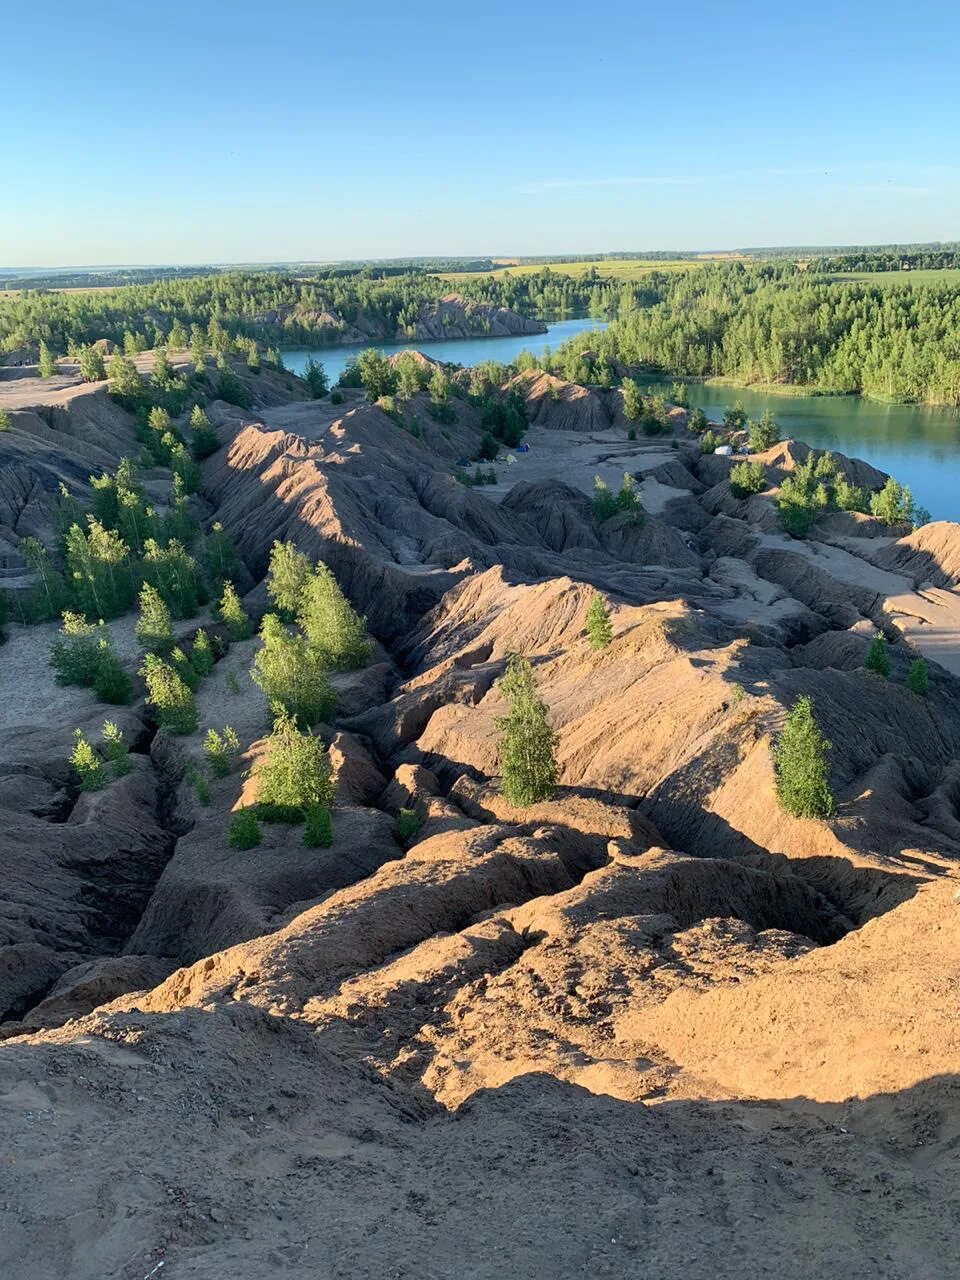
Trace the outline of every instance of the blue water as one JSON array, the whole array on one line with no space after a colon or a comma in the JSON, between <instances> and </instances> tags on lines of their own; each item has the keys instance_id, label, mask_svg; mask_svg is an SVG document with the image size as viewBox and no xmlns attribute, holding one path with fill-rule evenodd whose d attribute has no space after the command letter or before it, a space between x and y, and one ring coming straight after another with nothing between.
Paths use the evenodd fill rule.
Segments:
<instances>
[{"instance_id":1,"label":"blue water","mask_svg":"<svg viewBox=\"0 0 960 1280\"><path fill-rule=\"evenodd\" d=\"M547 347L554 348L582 331L606 328L606 321L586 318L559 321L548 325L548 333L516 337L426 341L383 344L378 348L388 353L413 348L439 361L469 366L488 360L510 363L525 349L540 355ZM351 357L355 357L372 344L366 343L319 350L283 349L281 353L287 368L296 373L302 373L310 356L323 365L331 384L335 383Z\"/></svg>"},{"instance_id":2,"label":"blue water","mask_svg":"<svg viewBox=\"0 0 960 1280\"><path fill-rule=\"evenodd\" d=\"M960 410L910 405L886 405L858 397L778 397L743 389L690 384L687 389L691 406L701 406L712 420L720 420L724 410L740 400L751 417L756 418L769 407L780 425L782 435L797 438L819 448L827 448L864 459L910 486L918 503L928 509L934 519L960 520ZM550 324L547 334L534 336L392 344L382 347L387 352L415 347L436 359L468 366L488 359L509 363L525 348L539 354L582 331L606 328L606 322L592 319L573 319ZM311 354L324 365L332 385L350 360L369 344L314 351L291 349L282 352L287 368L302 373ZM669 395L670 379L640 379L648 386L663 382Z\"/></svg>"},{"instance_id":3,"label":"blue water","mask_svg":"<svg viewBox=\"0 0 960 1280\"><path fill-rule=\"evenodd\" d=\"M799 439L814 447L829 449L866 460L910 487L919 505L928 508L933 519L960 520L960 411L953 408L882 404L858 396L816 397L779 397L737 388L690 384L687 389L691 406L701 406L709 418L720 421L724 410L739 400L751 418L758 418L766 407L773 412L783 435ZM662 387L669 398L669 381ZM649 385L664 381L650 378Z\"/></svg>"}]
</instances>

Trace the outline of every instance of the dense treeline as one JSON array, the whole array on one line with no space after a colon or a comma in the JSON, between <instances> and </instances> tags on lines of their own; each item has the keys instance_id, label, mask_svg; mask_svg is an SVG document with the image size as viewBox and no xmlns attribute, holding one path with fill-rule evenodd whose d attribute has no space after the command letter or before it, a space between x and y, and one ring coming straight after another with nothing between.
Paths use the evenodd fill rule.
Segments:
<instances>
[{"instance_id":1,"label":"dense treeline","mask_svg":"<svg viewBox=\"0 0 960 1280\"><path fill-rule=\"evenodd\" d=\"M960 268L960 245L939 245L933 246L896 248L892 250L884 249L859 249L853 252L813 258L809 263L808 269L821 273L868 272L887 272L905 270L935 270Z\"/></svg>"},{"instance_id":2,"label":"dense treeline","mask_svg":"<svg viewBox=\"0 0 960 1280\"><path fill-rule=\"evenodd\" d=\"M660 302L624 315L604 332L580 334L553 355L553 363L566 377L616 363L694 376L724 375L742 383L793 384L846 393L862 392L875 398L960 405L960 286L953 282L893 285L854 281L837 282L799 270L790 262L749 266L739 263L707 267L672 277Z\"/></svg>"},{"instance_id":3,"label":"dense treeline","mask_svg":"<svg viewBox=\"0 0 960 1280\"><path fill-rule=\"evenodd\" d=\"M161 345L186 346L192 330L199 329L209 336L212 327L266 344L322 347L350 340L357 329L372 340L412 337L423 304L434 304L452 289L448 283L423 273L392 275L382 269L347 272L339 268L304 278L276 272L232 272L188 278L175 277L96 293L27 292L0 302L0 352L45 342L57 355L104 337L135 351ZM458 283L456 291L469 300L509 307L527 316L608 315L656 300L658 282L644 281L642 286L590 276L578 279L546 270L530 276L503 279L482 278Z\"/></svg>"}]
</instances>

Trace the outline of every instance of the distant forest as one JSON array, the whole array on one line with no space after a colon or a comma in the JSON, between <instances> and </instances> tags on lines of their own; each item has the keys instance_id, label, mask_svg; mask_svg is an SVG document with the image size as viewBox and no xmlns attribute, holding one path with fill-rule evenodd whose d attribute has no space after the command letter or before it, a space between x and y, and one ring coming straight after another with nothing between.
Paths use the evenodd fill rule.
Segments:
<instances>
[{"instance_id":1,"label":"distant forest","mask_svg":"<svg viewBox=\"0 0 960 1280\"><path fill-rule=\"evenodd\" d=\"M45 341L54 354L62 354L104 337L135 351L163 344L187 346L192 330L219 326L232 336L241 336L268 345L295 345L321 348L351 339L350 328L379 341L412 336L421 308L454 291L469 300L508 307L523 315L551 318L582 314L612 316L658 300L659 277L652 276L637 284L587 275L577 279L552 271L501 280L479 277L452 284L424 273L398 275L369 265L357 272L338 267L302 278L276 272L231 272L187 278L172 276L154 282L101 291L72 293L29 291L0 301L0 353Z\"/></svg>"},{"instance_id":2,"label":"distant forest","mask_svg":"<svg viewBox=\"0 0 960 1280\"><path fill-rule=\"evenodd\" d=\"M878 399L960 405L960 283L954 281L911 283L908 274L902 282L838 281L802 270L788 262L749 266L739 263L706 266L670 277L658 301L622 316L604 332L579 335L554 353L554 366L567 376L584 382L616 364L699 377L722 375L742 383L788 384L846 393L860 392Z\"/></svg>"}]
</instances>

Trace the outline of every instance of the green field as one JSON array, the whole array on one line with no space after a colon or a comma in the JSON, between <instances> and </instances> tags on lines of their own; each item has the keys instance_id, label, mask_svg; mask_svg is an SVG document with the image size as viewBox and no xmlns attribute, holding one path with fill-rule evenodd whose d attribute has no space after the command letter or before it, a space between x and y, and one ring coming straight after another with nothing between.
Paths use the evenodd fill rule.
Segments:
<instances>
[{"instance_id":1,"label":"green field","mask_svg":"<svg viewBox=\"0 0 960 1280\"><path fill-rule=\"evenodd\" d=\"M830 277L837 281L862 281L879 284L886 287L892 287L906 285L937 284L960 285L960 269L918 269L907 271L864 272L839 273Z\"/></svg>"},{"instance_id":2,"label":"green field","mask_svg":"<svg viewBox=\"0 0 960 1280\"><path fill-rule=\"evenodd\" d=\"M667 260L658 261L647 259L604 259L592 261L564 262L560 261L534 264L507 264L491 272L459 272L442 273L441 277L452 281L492 277L535 275L547 267L552 271L574 277L582 276L592 269L600 276L622 280L636 280L655 272L679 272L692 270L711 261L729 261L731 256L705 256L693 259Z\"/></svg>"}]
</instances>

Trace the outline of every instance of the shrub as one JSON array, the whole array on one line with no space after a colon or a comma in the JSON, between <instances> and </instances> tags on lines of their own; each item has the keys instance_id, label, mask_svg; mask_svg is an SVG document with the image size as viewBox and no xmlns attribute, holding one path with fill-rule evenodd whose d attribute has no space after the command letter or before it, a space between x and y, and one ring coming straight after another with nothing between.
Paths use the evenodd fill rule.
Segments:
<instances>
[{"instance_id":1,"label":"shrub","mask_svg":"<svg viewBox=\"0 0 960 1280\"><path fill-rule=\"evenodd\" d=\"M598 592L594 592L585 618L585 627L591 649L596 650L606 647L612 642L612 628L609 615L604 605L603 598Z\"/></svg>"},{"instance_id":2,"label":"shrub","mask_svg":"<svg viewBox=\"0 0 960 1280\"><path fill-rule=\"evenodd\" d=\"M915 503L909 487L900 485L894 478L889 476L884 486L879 492L872 494L870 501L870 512L878 519L888 524L911 524L915 522L916 510Z\"/></svg>"},{"instance_id":3,"label":"shrub","mask_svg":"<svg viewBox=\"0 0 960 1280\"><path fill-rule=\"evenodd\" d=\"M496 725L499 732L498 748L503 794L511 805L522 807L551 798L557 783L556 750L556 737L548 722L546 704L537 696L530 661L516 653L509 658L506 673L499 686L510 707L508 716L497 718Z\"/></svg>"},{"instance_id":4,"label":"shrub","mask_svg":"<svg viewBox=\"0 0 960 1280\"><path fill-rule=\"evenodd\" d=\"M281 820L288 814L288 820L299 821L309 806L318 806L329 809L333 804L334 786L329 756L321 740L308 731L300 732L292 715L282 714L275 720L266 757L257 771L258 813L265 807Z\"/></svg>"},{"instance_id":5,"label":"shrub","mask_svg":"<svg viewBox=\"0 0 960 1280\"><path fill-rule=\"evenodd\" d=\"M343 396L341 391L337 389L333 389L330 394L330 402L334 405L339 405L343 403Z\"/></svg>"},{"instance_id":6,"label":"shrub","mask_svg":"<svg viewBox=\"0 0 960 1280\"><path fill-rule=\"evenodd\" d=\"M765 475L763 465L758 462L753 463L744 461L736 464L731 468L729 479L730 487L734 496L741 499L761 492L765 484Z\"/></svg>"},{"instance_id":7,"label":"shrub","mask_svg":"<svg viewBox=\"0 0 960 1280\"><path fill-rule=\"evenodd\" d=\"M632 517L635 524L642 525L644 520L644 512L637 494L633 477L628 473L624 473L622 484L616 496L616 512L628 514Z\"/></svg>"},{"instance_id":8,"label":"shrub","mask_svg":"<svg viewBox=\"0 0 960 1280\"><path fill-rule=\"evenodd\" d=\"M211 803L211 792L208 780L202 771L191 764L186 768L185 775L192 786L196 797L199 803L205 806Z\"/></svg>"},{"instance_id":9,"label":"shrub","mask_svg":"<svg viewBox=\"0 0 960 1280\"><path fill-rule=\"evenodd\" d=\"M238 695L241 691L238 679L235 672L229 671L226 677L226 686L228 691L232 694Z\"/></svg>"},{"instance_id":10,"label":"shrub","mask_svg":"<svg viewBox=\"0 0 960 1280\"><path fill-rule=\"evenodd\" d=\"M412 839L419 831L421 824L420 818L414 810L407 808L400 808L398 814L395 828L398 839L404 842Z\"/></svg>"},{"instance_id":11,"label":"shrub","mask_svg":"<svg viewBox=\"0 0 960 1280\"><path fill-rule=\"evenodd\" d=\"M102 734L104 745L104 749L114 777L118 778L128 774L131 770L132 766L124 739L124 735L115 722L106 721L103 726Z\"/></svg>"},{"instance_id":12,"label":"shrub","mask_svg":"<svg viewBox=\"0 0 960 1280\"><path fill-rule=\"evenodd\" d=\"M275 615L269 614L264 617L261 629L262 647L255 655L250 677L263 691L271 705L281 707L305 726L330 718L336 703L336 696L327 676L327 668L322 656L303 636L288 631Z\"/></svg>"},{"instance_id":13,"label":"shrub","mask_svg":"<svg viewBox=\"0 0 960 1280\"><path fill-rule=\"evenodd\" d=\"M93 684L99 659L99 640L103 629L90 623L79 613L67 611L63 613L62 627L52 646L50 661L55 670L57 684L88 686Z\"/></svg>"},{"instance_id":14,"label":"shrub","mask_svg":"<svg viewBox=\"0 0 960 1280\"><path fill-rule=\"evenodd\" d=\"M184 681L180 673L157 656L147 653L140 671L147 685L149 703L153 705L158 723L176 734L186 734L194 732L198 726L198 715L193 692Z\"/></svg>"},{"instance_id":15,"label":"shrub","mask_svg":"<svg viewBox=\"0 0 960 1280\"><path fill-rule=\"evenodd\" d=\"M178 646L173 649L169 656L171 667L190 690L194 691L199 687L200 677L183 650Z\"/></svg>"},{"instance_id":16,"label":"shrub","mask_svg":"<svg viewBox=\"0 0 960 1280\"><path fill-rule=\"evenodd\" d=\"M891 663L884 636L879 632L872 641L864 663L865 669L874 673L885 679L889 678L891 670Z\"/></svg>"},{"instance_id":17,"label":"shrub","mask_svg":"<svg viewBox=\"0 0 960 1280\"><path fill-rule=\"evenodd\" d=\"M834 488L834 500L837 506L841 510L854 512L867 513L869 506L865 490L851 484L841 475L836 481Z\"/></svg>"},{"instance_id":18,"label":"shrub","mask_svg":"<svg viewBox=\"0 0 960 1280\"><path fill-rule=\"evenodd\" d=\"M329 383L323 365L315 360L312 354L308 359L303 376L309 387L313 399L322 398L328 393Z\"/></svg>"},{"instance_id":19,"label":"shrub","mask_svg":"<svg viewBox=\"0 0 960 1280\"><path fill-rule=\"evenodd\" d=\"M711 430L707 430L701 435L700 442L701 453L705 455L714 453L715 449L723 443L723 438Z\"/></svg>"},{"instance_id":20,"label":"shrub","mask_svg":"<svg viewBox=\"0 0 960 1280\"><path fill-rule=\"evenodd\" d=\"M748 421L748 417L742 403L738 400L732 408L723 412L723 426L727 432L740 431L747 427Z\"/></svg>"},{"instance_id":21,"label":"shrub","mask_svg":"<svg viewBox=\"0 0 960 1280\"><path fill-rule=\"evenodd\" d=\"M81 379L85 382L103 381L106 377L106 370L104 360L100 351L92 346L84 346L79 353L79 368Z\"/></svg>"},{"instance_id":22,"label":"shrub","mask_svg":"<svg viewBox=\"0 0 960 1280\"><path fill-rule=\"evenodd\" d=\"M133 694L132 680L120 662L107 637L103 636L99 640L97 663L92 686L95 696L102 702L113 705L126 705L132 700Z\"/></svg>"},{"instance_id":23,"label":"shrub","mask_svg":"<svg viewBox=\"0 0 960 1280\"><path fill-rule=\"evenodd\" d=\"M228 366L220 369L214 393L217 398L244 409L250 409L252 405L252 395L232 370Z\"/></svg>"},{"instance_id":24,"label":"shrub","mask_svg":"<svg viewBox=\"0 0 960 1280\"><path fill-rule=\"evenodd\" d=\"M608 485L599 475L595 475L594 480L593 511L596 520L601 523L615 515L618 509L617 500L610 490Z\"/></svg>"},{"instance_id":25,"label":"shrub","mask_svg":"<svg viewBox=\"0 0 960 1280\"><path fill-rule=\"evenodd\" d=\"M484 432L479 449L479 455L480 459L488 461L496 459L499 449L497 442L489 432Z\"/></svg>"},{"instance_id":26,"label":"shrub","mask_svg":"<svg viewBox=\"0 0 960 1280\"><path fill-rule=\"evenodd\" d=\"M365 626L365 619L357 614L344 595L329 567L320 561L301 590L298 621L312 649L318 653L325 666L341 670L349 670L364 666L370 659L371 645Z\"/></svg>"},{"instance_id":27,"label":"shrub","mask_svg":"<svg viewBox=\"0 0 960 1280\"><path fill-rule=\"evenodd\" d=\"M329 808L315 804L307 807L305 811L305 820L303 840L304 845L308 847L329 847L332 843L332 817Z\"/></svg>"},{"instance_id":28,"label":"shrub","mask_svg":"<svg viewBox=\"0 0 960 1280\"><path fill-rule=\"evenodd\" d=\"M11 419L8 411L4 408L0 407L0 432L6 432L10 430L11 426Z\"/></svg>"},{"instance_id":29,"label":"shrub","mask_svg":"<svg viewBox=\"0 0 960 1280\"><path fill-rule=\"evenodd\" d=\"M253 628L249 617L243 608L236 590L231 582L225 582L223 592L217 608L217 614L220 620L227 628L232 640L241 641L249 638L252 633Z\"/></svg>"},{"instance_id":30,"label":"shrub","mask_svg":"<svg viewBox=\"0 0 960 1280\"><path fill-rule=\"evenodd\" d=\"M687 426L690 431L700 436L706 429L708 424L708 420L703 409L698 406L690 411L687 421Z\"/></svg>"},{"instance_id":31,"label":"shrub","mask_svg":"<svg viewBox=\"0 0 960 1280\"><path fill-rule=\"evenodd\" d=\"M828 818L835 812L835 806L828 780L827 753L832 745L822 737L814 716L810 697L805 695L799 697L787 715L784 728L776 743L774 753L777 795L782 809L795 817Z\"/></svg>"},{"instance_id":32,"label":"shrub","mask_svg":"<svg viewBox=\"0 0 960 1280\"><path fill-rule=\"evenodd\" d=\"M173 646L173 633L170 612L165 602L156 588L146 582L141 589L139 598L140 610L136 628L136 637L140 645L151 652L161 654L168 653Z\"/></svg>"},{"instance_id":33,"label":"shrub","mask_svg":"<svg viewBox=\"0 0 960 1280\"><path fill-rule=\"evenodd\" d=\"M208 729L203 746L203 751L215 776L224 777L230 773L240 749L239 737L231 726L226 725L221 733L212 728Z\"/></svg>"},{"instance_id":34,"label":"shrub","mask_svg":"<svg viewBox=\"0 0 960 1280\"><path fill-rule=\"evenodd\" d=\"M234 849L245 850L258 846L261 842L261 832L255 811L249 807L244 807L234 812L231 816L228 833L229 846Z\"/></svg>"},{"instance_id":35,"label":"shrub","mask_svg":"<svg viewBox=\"0 0 960 1280\"><path fill-rule=\"evenodd\" d=\"M286 620L291 620L298 611L301 593L310 576L311 566L307 556L297 551L293 543L275 541L271 549L267 579L267 594L273 601L280 616Z\"/></svg>"},{"instance_id":36,"label":"shrub","mask_svg":"<svg viewBox=\"0 0 960 1280\"><path fill-rule=\"evenodd\" d=\"M92 791L100 789L106 784L106 775L103 764L90 743L78 728L74 732L75 744L69 761L77 777L80 791Z\"/></svg>"},{"instance_id":37,"label":"shrub","mask_svg":"<svg viewBox=\"0 0 960 1280\"><path fill-rule=\"evenodd\" d=\"M928 692L929 679L927 663L921 656L912 661L908 670L906 683L909 689L916 694L923 696Z\"/></svg>"},{"instance_id":38,"label":"shrub","mask_svg":"<svg viewBox=\"0 0 960 1280\"><path fill-rule=\"evenodd\" d=\"M199 677L204 678L213 670L214 662L214 657L210 640L206 632L202 629L198 629L195 635L193 646L191 652L190 662L193 669Z\"/></svg>"}]
</instances>

